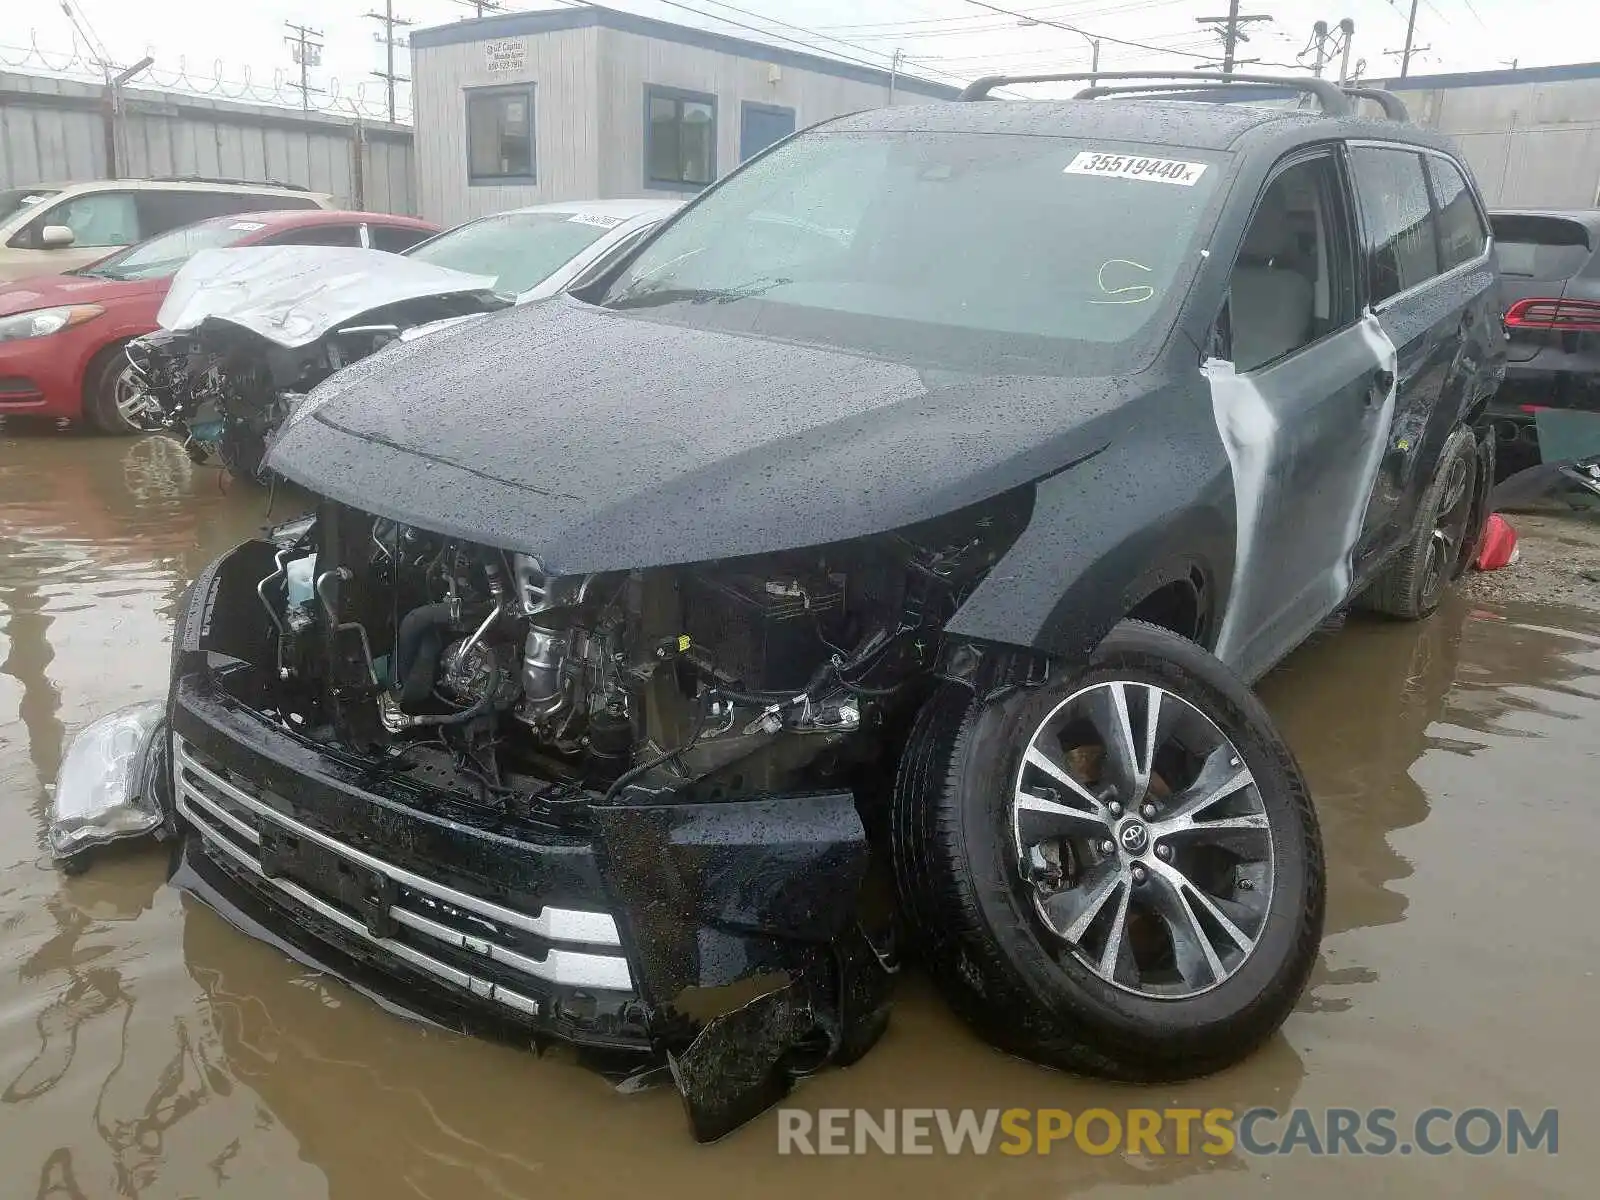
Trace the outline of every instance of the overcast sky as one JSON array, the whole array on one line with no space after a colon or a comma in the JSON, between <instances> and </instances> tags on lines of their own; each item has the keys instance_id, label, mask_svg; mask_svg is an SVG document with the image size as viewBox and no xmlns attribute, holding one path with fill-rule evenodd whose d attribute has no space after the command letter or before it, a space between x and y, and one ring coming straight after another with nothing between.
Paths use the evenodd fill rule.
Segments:
<instances>
[{"instance_id":1,"label":"overcast sky","mask_svg":"<svg viewBox=\"0 0 1600 1200\"><path fill-rule=\"evenodd\" d=\"M609 6L752 38L754 25L775 40L792 39L841 56L883 65L898 47L906 57L906 70L941 80L1004 71L1087 69L1089 48L1083 36L1045 24L1026 25L965 0L684 0L615 0ZM384 64L377 23L361 17L384 0L72 0L115 60L127 64L147 51L155 56L154 83L169 79L183 61L191 77L213 76L219 59L226 79L238 82L247 68L258 83L296 72L284 39L286 19L310 24L324 32L323 66L312 73L312 83L326 86L335 78L346 95L364 81L369 104L380 97L382 85L368 73ZM1600 0L1420 0L1413 74L1539 65L1600 60ZM1194 18L1227 13L1226 0L990 0L998 7L1080 27L1102 38L1101 69L1194 66L1216 50L1216 40ZM1365 59L1368 78L1394 75L1404 38L1409 0L1245 0L1241 11L1274 18L1249 26L1250 42L1240 53L1282 69L1306 46L1314 21L1355 20L1354 60ZM75 34L59 0L6 0L7 21L0 29L0 58L13 60L31 39L50 53L71 50ZM423 27L472 16L470 0L394 0L396 13ZM554 0L502 0L508 9L556 7ZM408 73L402 50L396 71Z\"/></svg>"}]
</instances>

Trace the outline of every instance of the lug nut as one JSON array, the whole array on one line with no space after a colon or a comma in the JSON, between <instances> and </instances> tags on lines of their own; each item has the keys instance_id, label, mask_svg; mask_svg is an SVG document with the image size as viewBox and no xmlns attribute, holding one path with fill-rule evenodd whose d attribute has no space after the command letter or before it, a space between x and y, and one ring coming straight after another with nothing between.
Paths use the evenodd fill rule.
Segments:
<instances>
[{"instance_id":1,"label":"lug nut","mask_svg":"<svg viewBox=\"0 0 1600 1200\"><path fill-rule=\"evenodd\" d=\"M1154 819L1159 811L1154 803L1147 803L1141 807L1142 816L1147 819Z\"/></svg>"},{"instance_id":2,"label":"lug nut","mask_svg":"<svg viewBox=\"0 0 1600 1200\"><path fill-rule=\"evenodd\" d=\"M1141 884L1145 882L1147 877L1147 872L1145 866L1135 863L1131 870L1132 879L1135 884Z\"/></svg>"},{"instance_id":3,"label":"lug nut","mask_svg":"<svg viewBox=\"0 0 1600 1200\"><path fill-rule=\"evenodd\" d=\"M1112 800L1107 806L1108 812L1113 816L1122 816L1123 808L1119 801Z\"/></svg>"},{"instance_id":4,"label":"lug nut","mask_svg":"<svg viewBox=\"0 0 1600 1200\"><path fill-rule=\"evenodd\" d=\"M1101 853L1110 854L1115 851L1115 843L1108 838L1100 843Z\"/></svg>"},{"instance_id":5,"label":"lug nut","mask_svg":"<svg viewBox=\"0 0 1600 1200\"><path fill-rule=\"evenodd\" d=\"M1157 857L1164 861L1169 861L1172 856L1172 851L1170 846L1163 844L1156 846L1156 853Z\"/></svg>"}]
</instances>

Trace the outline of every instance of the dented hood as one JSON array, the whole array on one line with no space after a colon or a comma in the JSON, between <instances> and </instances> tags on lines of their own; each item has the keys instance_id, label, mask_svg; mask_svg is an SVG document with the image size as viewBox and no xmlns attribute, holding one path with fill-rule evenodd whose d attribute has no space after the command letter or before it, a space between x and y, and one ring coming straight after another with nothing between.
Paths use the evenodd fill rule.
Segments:
<instances>
[{"instance_id":1,"label":"dented hood","mask_svg":"<svg viewBox=\"0 0 1600 1200\"><path fill-rule=\"evenodd\" d=\"M1128 381L941 371L820 347L682 325L594 308L566 296L494 313L358 362L322 383L285 423L266 462L271 469L320 494L378 515L489 545L537 554L557 573L640 568L806 546L882 532L953 511L1051 473L1102 448L1122 421Z\"/></svg>"},{"instance_id":2,"label":"dented hood","mask_svg":"<svg viewBox=\"0 0 1600 1200\"><path fill-rule=\"evenodd\" d=\"M494 278L460 272L384 252L364 249L306 246L217 248L200 251L176 274L157 318L161 327L185 332L212 318L243 327L282 347L293 349L311 343L336 326L392 304L414 299L469 293L492 294Z\"/></svg>"}]
</instances>

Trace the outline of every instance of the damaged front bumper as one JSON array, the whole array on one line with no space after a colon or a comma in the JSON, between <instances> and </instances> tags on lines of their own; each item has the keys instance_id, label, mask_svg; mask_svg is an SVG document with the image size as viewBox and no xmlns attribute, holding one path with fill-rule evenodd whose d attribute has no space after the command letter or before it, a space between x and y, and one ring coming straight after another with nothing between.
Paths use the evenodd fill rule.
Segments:
<instances>
[{"instance_id":1,"label":"damaged front bumper","mask_svg":"<svg viewBox=\"0 0 1600 1200\"><path fill-rule=\"evenodd\" d=\"M318 745L265 716L267 674L251 664L245 623L233 630L230 596L256 578L264 543L248 543L203 574L180 615L170 707L171 819L183 837L175 880L234 923L392 1006L466 1031L632 1054L636 1075L665 1064L682 1092L696 1137L709 1141L738 1126L786 1094L794 1078L827 1064L854 1061L874 1043L886 1024L891 970L887 938L869 934L861 912L869 849L853 795L848 791L690 803L669 792L624 789L611 806L592 804L581 832L504 819L407 775L375 778L370 766Z\"/></svg>"}]
</instances>

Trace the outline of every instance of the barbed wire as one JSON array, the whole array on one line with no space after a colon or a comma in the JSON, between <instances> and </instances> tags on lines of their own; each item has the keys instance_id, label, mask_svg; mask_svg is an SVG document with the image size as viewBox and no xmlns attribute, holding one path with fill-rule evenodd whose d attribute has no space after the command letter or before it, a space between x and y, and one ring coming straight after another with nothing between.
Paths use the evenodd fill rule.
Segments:
<instances>
[{"instance_id":1,"label":"barbed wire","mask_svg":"<svg viewBox=\"0 0 1600 1200\"><path fill-rule=\"evenodd\" d=\"M336 77L330 77L324 87L313 87L311 96L303 102L297 76L282 68L274 68L269 83L258 79L248 64L241 67L236 77L229 78L223 59L212 59L210 75L189 66L186 56L179 55L174 68L150 67L128 86L131 90L146 89L279 107L311 110L319 113L383 120L387 115L385 90L375 86L369 96L367 83L359 82L347 91ZM99 84L105 81L105 71L84 49L75 34L71 50L54 50L41 45L34 30L29 30L27 47L0 43L0 67ZM399 123L411 123L410 106L401 106L396 113Z\"/></svg>"}]
</instances>

